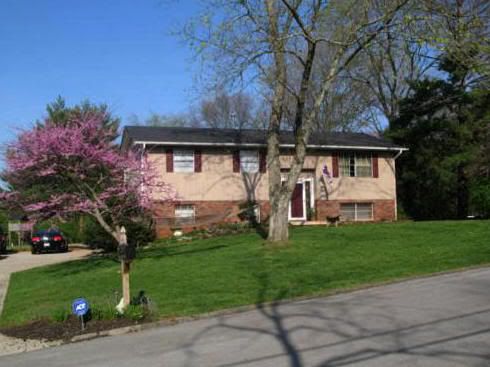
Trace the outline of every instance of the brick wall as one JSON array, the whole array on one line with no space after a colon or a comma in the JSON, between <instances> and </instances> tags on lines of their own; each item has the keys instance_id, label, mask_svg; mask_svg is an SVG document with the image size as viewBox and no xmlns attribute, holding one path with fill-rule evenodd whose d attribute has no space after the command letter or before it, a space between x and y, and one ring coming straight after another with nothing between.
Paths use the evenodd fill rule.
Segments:
<instances>
[{"instance_id":1,"label":"brick wall","mask_svg":"<svg viewBox=\"0 0 490 367\"><path fill-rule=\"evenodd\" d=\"M365 200L367 201L354 201L359 203L362 202L373 203L373 221L391 221L395 220L395 200ZM340 214L340 204L345 203L350 203L355 202L351 200L328 201L326 200L316 200L315 204L316 206L316 214L317 220L324 220L328 216L336 216Z\"/></svg>"},{"instance_id":2,"label":"brick wall","mask_svg":"<svg viewBox=\"0 0 490 367\"><path fill-rule=\"evenodd\" d=\"M395 202L394 200L380 200L374 202L374 206L373 211L375 221L392 221L396 219L396 215Z\"/></svg>"},{"instance_id":3,"label":"brick wall","mask_svg":"<svg viewBox=\"0 0 490 367\"><path fill-rule=\"evenodd\" d=\"M154 213L156 231L158 237L166 237L172 235L172 228L179 227L185 232L205 228L208 226L219 223L233 223L240 222L239 214L243 211L243 202L239 201L197 201L193 202L185 201L180 201L169 203L156 203ZM395 200L372 200L363 202L373 202L373 221L391 221L395 220ZM340 204L354 202L346 200L339 201L327 200L315 200L315 206L316 220L323 221L328 216L336 216L340 214ZM196 218L196 222L188 225L176 225L174 219L174 214L175 206L189 204L194 205ZM261 210L261 222L267 222L270 211L270 205L268 201L260 201L259 203Z\"/></svg>"},{"instance_id":4,"label":"brick wall","mask_svg":"<svg viewBox=\"0 0 490 367\"><path fill-rule=\"evenodd\" d=\"M242 221L238 215L244 211L244 201L176 201L174 202L164 202L156 203L154 211L154 217L157 237L166 237L172 234L172 228L179 227L185 232L205 228L211 225L221 223L234 223ZM195 213L195 221L191 224L176 224L174 217L175 207L179 205L188 205L194 205ZM270 206L268 201L259 201L261 221L267 221L270 211Z\"/></svg>"}]
</instances>

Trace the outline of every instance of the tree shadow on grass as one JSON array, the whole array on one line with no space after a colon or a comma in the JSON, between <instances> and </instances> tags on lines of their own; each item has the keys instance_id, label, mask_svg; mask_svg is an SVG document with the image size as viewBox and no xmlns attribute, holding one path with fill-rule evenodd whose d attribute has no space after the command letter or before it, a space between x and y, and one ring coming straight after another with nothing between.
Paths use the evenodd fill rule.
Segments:
<instances>
[{"instance_id":1,"label":"tree shadow on grass","mask_svg":"<svg viewBox=\"0 0 490 367\"><path fill-rule=\"evenodd\" d=\"M263 239L267 239L268 235L268 227L261 223L254 221L253 220L251 224L257 234Z\"/></svg>"},{"instance_id":2,"label":"tree shadow on grass","mask_svg":"<svg viewBox=\"0 0 490 367\"><path fill-rule=\"evenodd\" d=\"M90 255L86 258L63 263L50 265L41 270L47 274L61 276L69 276L84 272L90 272L102 268L113 266L119 266L120 262L117 254L113 253ZM236 244L217 244L219 245L195 246L189 247L185 245L179 245L146 250L137 252L136 262L143 259L155 259L168 258L177 256L192 255L210 252L233 246Z\"/></svg>"},{"instance_id":3,"label":"tree shadow on grass","mask_svg":"<svg viewBox=\"0 0 490 367\"><path fill-rule=\"evenodd\" d=\"M101 268L105 268L109 266L113 266L120 262L114 257L99 257L97 258L90 258L71 261L63 263L55 264L40 268L36 269L36 270L46 274L59 276L60 277L74 275L80 273L90 272L95 271Z\"/></svg>"},{"instance_id":4,"label":"tree shadow on grass","mask_svg":"<svg viewBox=\"0 0 490 367\"><path fill-rule=\"evenodd\" d=\"M219 244L221 245L217 245L200 248L195 248L197 247L185 249L181 251L176 251L173 249L169 249L163 248L152 250L146 250L137 254L137 259L154 258L159 258L179 256L214 251L232 246L230 245Z\"/></svg>"}]
</instances>

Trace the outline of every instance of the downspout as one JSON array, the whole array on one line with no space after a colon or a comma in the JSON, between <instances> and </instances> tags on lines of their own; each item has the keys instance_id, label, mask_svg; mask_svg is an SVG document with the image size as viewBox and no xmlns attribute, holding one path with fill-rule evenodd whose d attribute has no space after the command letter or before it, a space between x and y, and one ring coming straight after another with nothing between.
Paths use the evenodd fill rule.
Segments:
<instances>
[{"instance_id":1,"label":"downspout","mask_svg":"<svg viewBox=\"0 0 490 367\"><path fill-rule=\"evenodd\" d=\"M139 154L140 164L140 175L143 175L145 169L147 169L146 163L145 161L145 157L146 143L142 143L142 148ZM145 189L144 184L142 181L140 184L140 192L141 190L142 194Z\"/></svg>"},{"instance_id":2,"label":"downspout","mask_svg":"<svg viewBox=\"0 0 490 367\"><path fill-rule=\"evenodd\" d=\"M404 149L400 149L398 153L395 155L393 159L395 160L403 153Z\"/></svg>"},{"instance_id":3,"label":"downspout","mask_svg":"<svg viewBox=\"0 0 490 367\"><path fill-rule=\"evenodd\" d=\"M395 221L399 220L398 219L398 212L397 193L397 187L396 168L396 159L400 157L404 150L405 149L400 149L397 154L393 157L393 166L395 181L395 199L394 197L395 203L395 209L394 207L395 213Z\"/></svg>"},{"instance_id":4,"label":"downspout","mask_svg":"<svg viewBox=\"0 0 490 367\"><path fill-rule=\"evenodd\" d=\"M145 167L146 169L146 161L144 161L145 157L146 149L146 143L143 143L142 146L140 160L140 165L143 169L143 165L145 165L144 169Z\"/></svg>"}]
</instances>

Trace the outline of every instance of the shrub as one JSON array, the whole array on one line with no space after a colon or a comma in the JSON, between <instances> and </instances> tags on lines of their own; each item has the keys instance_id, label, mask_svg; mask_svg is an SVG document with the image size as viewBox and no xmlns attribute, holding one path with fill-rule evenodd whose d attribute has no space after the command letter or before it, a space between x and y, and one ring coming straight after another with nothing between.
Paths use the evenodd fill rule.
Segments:
<instances>
[{"instance_id":1,"label":"shrub","mask_svg":"<svg viewBox=\"0 0 490 367\"><path fill-rule=\"evenodd\" d=\"M144 246L153 241L155 237L155 234L152 221L150 217L141 217L138 222L130 221L123 224L126 229L129 244L132 244L137 247ZM117 250L117 243L100 225L93 220L91 220L86 227L84 235L84 242L95 248L100 248L109 252Z\"/></svg>"},{"instance_id":2,"label":"shrub","mask_svg":"<svg viewBox=\"0 0 490 367\"><path fill-rule=\"evenodd\" d=\"M71 312L67 309L57 309L52 315L52 319L57 322L64 322L68 320L71 315Z\"/></svg>"},{"instance_id":3,"label":"shrub","mask_svg":"<svg viewBox=\"0 0 490 367\"><path fill-rule=\"evenodd\" d=\"M116 304L112 304L111 302L100 304L95 304L91 306L88 313L84 317L84 321L89 322L92 320L96 321L105 320L114 320L120 318L124 318L135 321L148 321L156 314L154 305L150 304L130 304L125 311L124 314L119 314L116 309ZM69 308L62 308L53 312L51 316L51 320L61 323L68 321L70 318L74 317Z\"/></svg>"},{"instance_id":4,"label":"shrub","mask_svg":"<svg viewBox=\"0 0 490 367\"><path fill-rule=\"evenodd\" d=\"M212 225L205 229L191 232L189 235L194 238L207 238L234 234L247 233L255 230L255 226L250 223L246 222L241 222L237 223L223 223Z\"/></svg>"},{"instance_id":5,"label":"shrub","mask_svg":"<svg viewBox=\"0 0 490 367\"><path fill-rule=\"evenodd\" d=\"M487 218L490 217L490 179L478 181L472 184L470 192L470 206L473 213L479 216Z\"/></svg>"},{"instance_id":6,"label":"shrub","mask_svg":"<svg viewBox=\"0 0 490 367\"><path fill-rule=\"evenodd\" d=\"M125 311L123 317L136 321L147 320L152 317L149 316L151 315L149 308L144 305L130 305Z\"/></svg>"},{"instance_id":7,"label":"shrub","mask_svg":"<svg viewBox=\"0 0 490 367\"><path fill-rule=\"evenodd\" d=\"M256 224L258 219L256 216L256 212L255 211L258 206L258 204L254 201L247 201L245 202L244 202L239 205L239 209L241 210L238 216L242 221L246 221L252 224Z\"/></svg>"},{"instance_id":8,"label":"shrub","mask_svg":"<svg viewBox=\"0 0 490 367\"><path fill-rule=\"evenodd\" d=\"M98 305L94 305L90 310L90 314L88 318L90 321L90 319L95 320L113 320L119 317L119 315L115 308L115 307L116 306L109 303L105 303L107 304Z\"/></svg>"}]
</instances>

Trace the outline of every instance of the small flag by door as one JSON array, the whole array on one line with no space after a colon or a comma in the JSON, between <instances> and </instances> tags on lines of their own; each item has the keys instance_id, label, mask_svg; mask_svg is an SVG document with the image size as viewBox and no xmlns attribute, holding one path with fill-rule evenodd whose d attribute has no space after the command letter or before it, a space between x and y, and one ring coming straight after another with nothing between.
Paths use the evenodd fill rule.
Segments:
<instances>
[{"instance_id":1,"label":"small flag by door","mask_svg":"<svg viewBox=\"0 0 490 367\"><path fill-rule=\"evenodd\" d=\"M327 165L324 165L322 172L328 184L332 184L332 177L328 169Z\"/></svg>"}]
</instances>

